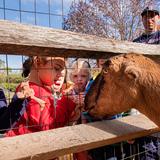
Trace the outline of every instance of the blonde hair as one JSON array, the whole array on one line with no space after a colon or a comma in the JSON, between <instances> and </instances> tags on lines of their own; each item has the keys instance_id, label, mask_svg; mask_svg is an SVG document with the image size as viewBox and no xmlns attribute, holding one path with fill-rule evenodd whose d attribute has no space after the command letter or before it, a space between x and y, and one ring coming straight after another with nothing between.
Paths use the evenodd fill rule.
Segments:
<instances>
[{"instance_id":1,"label":"blonde hair","mask_svg":"<svg viewBox=\"0 0 160 160\"><path fill-rule=\"evenodd\" d=\"M91 72L90 68L91 70L90 64L86 61L78 60L74 62L73 63L71 67L71 71L69 73L69 77L71 81L72 79L72 75L75 70L79 70L78 71L82 69L86 69L88 72L88 80L90 80L91 76Z\"/></svg>"}]
</instances>

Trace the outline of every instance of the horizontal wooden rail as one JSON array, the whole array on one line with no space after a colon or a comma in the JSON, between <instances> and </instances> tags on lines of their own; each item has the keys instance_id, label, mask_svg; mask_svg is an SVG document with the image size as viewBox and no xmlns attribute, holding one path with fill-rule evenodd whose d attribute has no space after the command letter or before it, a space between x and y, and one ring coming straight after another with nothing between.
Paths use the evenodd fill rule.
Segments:
<instances>
[{"instance_id":1,"label":"horizontal wooden rail","mask_svg":"<svg viewBox=\"0 0 160 160\"><path fill-rule=\"evenodd\" d=\"M103 58L108 56L112 54L130 53L132 52L140 54L153 55L160 55L160 45L152 45L140 44L124 41L119 41L111 39L102 38L100 37L83 34L76 33L67 31L59 30L43 27L34 26L30 25L26 25L14 22L4 20L0 20L0 53L27 55L39 55L73 57L96 58L100 57Z\"/></svg>"},{"instance_id":2,"label":"horizontal wooden rail","mask_svg":"<svg viewBox=\"0 0 160 160\"><path fill-rule=\"evenodd\" d=\"M120 119L97 122L72 126L35 133L29 134L13 137L0 139L0 160L30 160L28 159L37 160L46 160L51 159L55 157L69 153L73 153L94 148L119 142L147 135L158 132L160 129L156 125L143 115L137 115L135 116L130 116Z\"/></svg>"}]
</instances>

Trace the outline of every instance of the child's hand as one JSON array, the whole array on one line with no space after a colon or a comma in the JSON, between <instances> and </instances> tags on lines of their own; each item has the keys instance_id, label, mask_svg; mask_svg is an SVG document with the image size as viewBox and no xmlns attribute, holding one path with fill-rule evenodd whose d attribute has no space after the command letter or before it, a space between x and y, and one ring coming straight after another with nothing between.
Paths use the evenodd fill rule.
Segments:
<instances>
[{"instance_id":1,"label":"child's hand","mask_svg":"<svg viewBox=\"0 0 160 160\"><path fill-rule=\"evenodd\" d=\"M41 108L41 110L43 110L45 106L45 103L47 103L43 100L39 98L34 95L35 93L33 89L31 88L30 87L28 82L22 82L17 93L16 93L18 98L21 99L29 98L34 99L38 104L39 102L39 104Z\"/></svg>"},{"instance_id":2,"label":"child's hand","mask_svg":"<svg viewBox=\"0 0 160 160\"><path fill-rule=\"evenodd\" d=\"M73 92L74 89L72 84L68 89L64 90L63 93L64 95L68 96L72 95L74 91Z\"/></svg>"},{"instance_id":3,"label":"child's hand","mask_svg":"<svg viewBox=\"0 0 160 160\"><path fill-rule=\"evenodd\" d=\"M18 98L22 99L30 97L32 98L34 95L34 90L29 87L29 83L27 82L22 82L20 85L20 86L17 93L16 93Z\"/></svg>"},{"instance_id":4,"label":"child's hand","mask_svg":"<svg viewBox=\"0 0 160 160\"><path fill-rule=\"evenodd\" d=\"M71 87L70 88L66 90L65 95L69 98L76 104L76 108L75 109L72 113L71 117L71 121L76 121L80 118L81 114L82 110L83 112L84 104L85 92L81 92L77 95L75 94L73 86Z\"/></svg>"},{"instance_id":5,"label":"child's hand","mask_svg":"<svg viewBox=\"0 0 160 160\"><path fill-rule=\"evenodd\" d=\"M76 104L76 108L75 109L72 113L72 117L71 115L73 121L76 121L80 118L81 114L82 110L83 112L84 104L84 95L85 97L84 92L83 92L78 95L72 95L71 100L72 98L72 101Z\"/></svg>"},{"instance_id":6,"label":"child's hand","mask_svg":"<svg viewBox=\"0 0 160 160\"><path fill-rule=\"evenodd\" d=\"M70 122L75 122L80 118L81 114L81 108L78 107L80 106L76 106L75 110L72 112Z\"/></svg>"}]
</instances>

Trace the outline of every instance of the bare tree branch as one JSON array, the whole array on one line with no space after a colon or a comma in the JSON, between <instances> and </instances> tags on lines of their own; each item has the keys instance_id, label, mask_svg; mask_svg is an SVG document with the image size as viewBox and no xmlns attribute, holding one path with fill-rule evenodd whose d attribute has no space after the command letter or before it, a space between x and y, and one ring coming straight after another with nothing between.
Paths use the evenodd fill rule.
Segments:
<instances>
[{"instance_id":1,"label":"bare tree branch","mask_svg":"<svg viewBox=\"0 0 160 160\"><path fill-rule=\"evenodd\" d=\"M83 2L82 0L76 3L72 3L69 13L66 19L64 19L64 29L67 30L84 33L96 35L104 37L113 38L123 40L130 40L130 41L137 37L143 31L143 27L141 23L141 13L143 9L147 6L151 5L156 4L158 5L159 1L157 0L103 0L90 0L87 2Z\"/></svg>"}]
</instances>

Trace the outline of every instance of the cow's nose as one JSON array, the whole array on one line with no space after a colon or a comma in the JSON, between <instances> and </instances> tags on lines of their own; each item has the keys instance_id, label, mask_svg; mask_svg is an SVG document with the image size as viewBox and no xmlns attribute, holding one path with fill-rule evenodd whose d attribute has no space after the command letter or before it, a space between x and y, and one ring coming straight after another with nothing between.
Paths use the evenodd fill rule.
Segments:
<instances>
[{"instance_id":1,"label":"cow's nose","mask_svg":"<svg viewBox=\"0 0 160 160\"><path fill-rule=\"evenodd\" d=\"M95 107L94 103L93 105L88 105L86 102L84 108L85 111L89 111L94 108L95 108Z\"/></svg>"},{"instance_id":2,"label":"cow's nose","mask_svg":"<svg viewBox=\"0 0 160 160\"><path fill-rule=\"evenodd\" d=\"M88 109L88 101L87 94L84 99L84 107L85 111L87 107Z\"/></svg>"},{"instance_id":3,"label":"cow's nose","mask_svg":"<svg viewBox=\"0 0 160 160\"><path fill-rule=\"evenodd\" d=\"M84 108L85 111L89 110L88 109L88 102L85 101Z\"/></svg>"}]
</instances>

